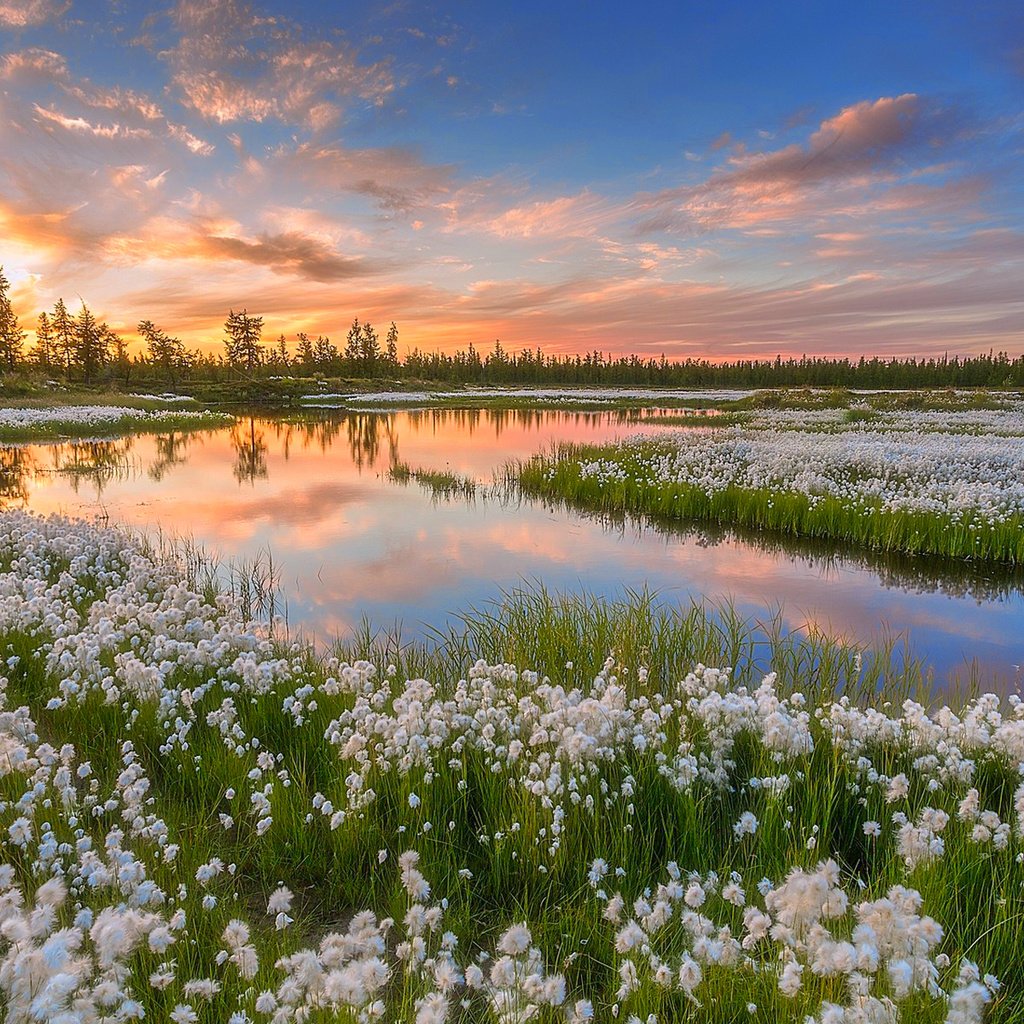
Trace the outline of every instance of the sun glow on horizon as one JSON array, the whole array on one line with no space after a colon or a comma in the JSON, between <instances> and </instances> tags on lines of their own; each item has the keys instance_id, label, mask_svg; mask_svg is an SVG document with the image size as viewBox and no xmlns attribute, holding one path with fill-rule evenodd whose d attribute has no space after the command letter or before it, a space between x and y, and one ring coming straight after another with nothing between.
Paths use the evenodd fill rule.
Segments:
<instances>
[{"instance_id":1,"label":"sun glow on horizon","mask_svg":"<svg viewBox=\"0 0 1024 1024\"><path fill-rule=\"evenodd\" d=\"M914 46L890 67L877 58L877 34L910 39L906 11L800 12L787 4L770 14L732 5L644 22L617 8L580 38L579 25L528 2L502 28L484 11L357 7L332 21L318 5L181 1L96 14L81 4L18 1L0 6L0 112L6 127L0 163L0 256L24 327L62 296L73 309L80 299L131 341L139 319L151 319L195 348L218 352L229 308L264 316L264 339L324 334L339 342L353 318L400 326L403 350L532 349L724 360L819 355L908 356L1019 350L1024 323L1024 218L1020 190L1020 76L1009 43L1024 31L1009 11L999 40L941 3L913 25ZM608 75L606 59L627 43L646 60ZM705 53L691 68L677 65L676 53ZM839 35L847 41L841 53L820 44ZM645 96L640 114L625 98Z\"/></svg>"}]
</instances>

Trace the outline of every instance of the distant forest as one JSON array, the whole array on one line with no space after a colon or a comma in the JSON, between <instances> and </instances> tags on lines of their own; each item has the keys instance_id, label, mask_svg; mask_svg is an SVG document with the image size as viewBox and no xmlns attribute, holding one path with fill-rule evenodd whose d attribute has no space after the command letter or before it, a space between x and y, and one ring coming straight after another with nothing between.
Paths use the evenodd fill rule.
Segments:
<instances>
[{"instance_id":1,"label":"distant forest","mask_svg":"<svg viewBox=\"0 0 1024 1024\"><path fill-rule=\"evenodd\" d=\"M414 349L400 358L398 327L392 322L382 338L371 322L354 319L340 347L323 335L314 339L299 331L291 340L283 334L269 341L263 338L263 317L230 310L224 323L221 352L207 353L192 350L148 319L136 325L145 351L129 355L127 340L95 317L85 304L73 314L60 299L52 311L40 313L32 347L9 297L9 284L0 266L0 374L31 373L91 385L165 384L300 377L437 382L449 384L707 387L767 388L776 386L869 388L1024 387L1024 354L1013 357L1004 352L962 357L920 358L834 358L818 357L720 362L698 359L643 358L637 355L612 357L596 351L580 355L548 355L540 349L507 352L498 340L488 352L471 346L453 353L427 353Z\"/></svg>"}]
</instances>

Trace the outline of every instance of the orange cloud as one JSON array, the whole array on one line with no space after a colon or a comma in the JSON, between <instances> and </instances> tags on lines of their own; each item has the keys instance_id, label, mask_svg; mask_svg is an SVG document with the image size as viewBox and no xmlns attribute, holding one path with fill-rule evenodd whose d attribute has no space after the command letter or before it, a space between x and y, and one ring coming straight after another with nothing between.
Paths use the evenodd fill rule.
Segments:
<instances>
[{"instance_id":1,"label":"orange cloud","mask_svg":"<svg viewBox=\"0 0 1024 1024\"><path fill-rule=\"evenodd\" d=\"M456 208L451 208L452 227L482 230L500 238L571 237L592 236L600 226L619 214L605 198L585 190L577 195L539 201L506 209L493 216L473 210L462 213Z\"/></svg>"},{"instance_id":2,"label":"orange cloud","mask_svg":"<svg viewBox=\"0 0 1024 1024\"><path fill-rule=\"evenodd\" d=\"M59 54L52 51L36 48L30 48L23 51L5 55L0 63L0 76L8 80L53 81L66 78L68 73L65 59Z\"/></svg>"},{"instance_id":3,"label":"orange cloud","mask_svg":"<svg viewBox=\"0 0 1024 1024\"><path fill-rule=\"evenodd\" d=\"M117 123L105 125L91 123L82 117L70 117L52 109L47 109L36 105L34 109L37 115L46 121L72 132L78 132L92 135L99 138L116 139L151 139L154 135L149 129L128 127Z\"/></svg>"}]
</instances>

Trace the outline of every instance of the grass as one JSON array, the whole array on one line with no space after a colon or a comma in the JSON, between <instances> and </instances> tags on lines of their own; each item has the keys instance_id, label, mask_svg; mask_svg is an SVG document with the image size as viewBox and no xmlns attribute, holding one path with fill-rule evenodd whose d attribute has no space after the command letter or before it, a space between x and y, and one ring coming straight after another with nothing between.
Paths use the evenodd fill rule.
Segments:
<instances>
[{"instance_id":1,"label":"grass","mask_svg":"<svg viewBox=\"0 0 1024 1024\"><path fill-rule=\"evenodd\" d=\"M871 413L901 411L969 411L1006 409L1019 401L1019 394L987 390L921 389L888 392L860 393L841 388L787 388L754 390L740 398L711 398L698 394L703 388L686 395L685 389L644 388L650 395L641 398L617 396L613 386L570 386L538 385L537 390L557 390L565 393L555 396L522 394L508 395L500 385L484 390L468 390L464 392L428 382L422 387L427 393L425 398L416 396L373 403L356 392L344 400L336 399L338 409L353 405L363 409L371 406L382 411L427 407L440 408L514 410L559 410L583 412L606 411L638 412L651 409L673 410L683 423L692 423L693 413L714 412L720 415L721 423L742 422L752 414L772 410L797 411L820 411L846 409ZM596 389L607 393L599 398L586 393ZM412 390L411 386L397 387L386 388L390 391ZM529 390L517 385L513 390L520 392ZM675 422L675 416L668 415L668 422ZM316 402L316 396L311 394L308 400ZM706 390L744 390L727 388Z\"/></svg>"},{"instance_id":2,"label":"grass","mask_svg":"<svg viewBox=\"0 0 1024 1024\"><path fill-rule=\"evenodd\" d=\"M406 484L411 480L420 484L436 498L448 500L455 497L466 499L474 498L477 491L477 482L470 477L453 473L446 470L435 470L424 468L413 468L403 462L396 462L389 468L388 477L394 482Z\"/></svg>"},{"instance_id":3,"label":"grass","mask_svg":"<svg viewBox=\"0 0 1024 1024\"><path fill-rule=\"evenodd\" d=\"M878 503L853 505L831 496L815 496L768 487L708 489L683 482L652 479L645 469L651 460L667 450L662 442L632 445L567 445L506 467L505 485L549 501L561 501L586 510L735 525L789 536L842 542L884 552L1015 564L1024 564L1024 517L1015 515L994 523L932 513L886 510ZM621 470L619 478L598 477L581 471L583 464L600 460Z\"/></svg>"},{"instance_id":4,"label":"grass","mask_svg":"<svg viewBox=\"0 0 1024 1024\"><path fill-rule=\"evenodd\" d=\"M121 770L125 739L131 739L150 784L153 806L183 847L174 865L150 862L151 877L168 892L190 882L188 941L176 947L179 977L219 977L225 985L200 1018L221 1020L247 999L243 982L213 965L227 919L241 914L253 921L263 964L252 989L273 986L273 958L346 922L353 911L367 907L402 918L406 906L392 866L400 851L415 846L435 894L449 901L445 919L467 957L486 947L513 921L527 920L548 964L565 971L570 992L594 998L600 1019L610 1019L620 960L586 877L596 856L629 870L621 885L629 900L663 879L667 860L698 872L739 870L750 884L831 855L875 897L894 884L912 884L925 896L925 910L947 928L942 948L956 963L962 953L1001 978L1004 987L989 1019L1008 1023L1024 1019L1024 868L1014 860L1020 841L1003 853L988 852L951 827L945 856L909 874L899 860L890 828L877 842L866 839L860 826L867 818L886 822L891 809L874 789L857 796L860 778L818 729L814 751L781 761L753 739L740 738L729 770L734 786L676 792L661 776L653 753L627 749L599 770L614 789L631 775L637 792L629 810L620 798L596 813L570 806L560 850L551 858L536 841L551 824L536 802L470 748L431 769L374 769L369 777L378 799L335 831L311 808L315 792L344 807L347 767L324 734L354 703L353 695L325 690L339 663L279 640L278 653L303 666L297 680L241 696L231 665L214 675L183 662L170 665L164 689L168 695L196 690L199 706L178 705L191 721L187 744L166 749L168 726L155 702L107 701L95 690L61 708L46 704L61 676L46 666L45 652L53 637L0 626L0 653L8 662L7 708L28 705L42 739L74 744L106 791ZM426 646L368 630L334 652L347 665L364 658L399 680L428 677L442 695L452 695L477 657L532 669L556 683L587 687L613 654L618 678L631 696L678 697L681 678L698 663L734 667L734 685L755 684L769 668L777 672L780 692L804 694L812 707L841 693L874 706L927 694L927 669L894 643L867 651L812 631L786 632L781 614L760 623L746 622L727 606L671 605L639 592L619 601L561 596L537 587L500 594L493 603L465 612L459 624ZM843 998L839 980L811 977L796 1000L781 996L769 971L756 975L709 968L700 994L702 1009L645 981L627 1011L668 1021L800 1021L826 998ZM254 767L256 750L234 753L208 716L228 698L237 706L239 732L279 755L273 771L290 784L274 786L273 827L258 838L247 815L245 773ZM1014 777L1002 767L979 765L984 804L1009 818ZM293 932L275 933L263 912L266 896L282 880L298 895ZM180 550L182 579L215 600L219 576L200 552ZM194 871L215 855L237 867L208 886L221 902L211 912L198 909ZM405 976L388 990L389 1020L411 1020L420 982ZM150 1019L162 1021L181 996L175 986L163 994L138 983L134 988ZM745 780L784 771L799 781L781 802L751 791ZM955 811L957 795L916 785L902 808L912 817L925 804ZM78 612L85 615L105 595L105 579L79 567ZM904 1021L942 1021L943 1005L918 997L904 1008ZM301 727L282 702L299 684L313 688ZM898 750L871 752L879 771L909 770L910 756ZM749 808L761 820L757 837L737 842L731 825ZM13 774L0 777L0 794L10 815L23 787ZM33 868L0 832L3 854L27 882ZM163 957L143 950L132 959L133 972L144 979ZM489 1019L479 1002L451 1017L459 1023ZM62 815L53 811L57 841L75 840ZM519 675L507 684L525 697L534 685ZM217 819L224 810L236 815L237 825L225 831ZM84 823L99 841L109 820ZM265 592L269 576L256 572L255 593ZM55 581L71 562L57 559L51 569ZM0 571L16 568L0 551ZM224 796L232 786L240 791L234 804ZM458 877L462 868L473 870L472 883ZM678 933L671 950L686 948Z\"/></svg>"},{"instance_id":5,"label":"grass","mask_svg":"<svg viewBox=\"0 0 1024 1024\"><path fill-rule=\"evenodd\" d=\"M155 403L140 403L133 407L139 409L139 414L129 413L117 418L91 422L56 416L30 425L0 425L0 443L105 438L134 434L179 432L220 427L232 422L233 418L223 413L210 411L184 413L167 410L166 405L159 406ZM160 413L153 417L149 413Z\"/></svg>"},{"instance_id":6,"label":"grass","mask_svg":"<svg viewBox=\"0 0 1024 1024\"><path fill-rule=\"evenodd\" d=\"M918 389L859 393L843 388L785 388L757 391L747 397L722 405L733 412L768 410L806 410L849 409L853 412L936 411L996 410L1008 407L1015 401L1008 392L996 392L986 389Z\"/></svg>"},{"instance_id":7,"label":"grass","mask_svg":"<svg viewBox=\"0 0 1024 1024\"><path fill-rule=\"evenodd\" d=\"M1002 409L1014 401L1011 393L988 390L922 389L860 394L838 387L761 389L736 399L710 398L678 389L644 388L651 393L646 397L622 397L613 386L569 385L537 385L537 390L557 390L565 392L557 397L506 393L509 389L496 385L483 389L417 379L289 377L241 378L221 381L179 381L172 385L145 378L119 388L111 384L90 387L79 382L64 384L8 380L0 390L0 402L6 408L52 408L64 405L115 405L154 410L167 408L167 403L135 393L139 388L151 392L170 387L181 396L181 402L196 402L204 409L286 409L295 413L307 406L311 412L323 406L318 391L332 397L344 392L347 398L329 398L331 408L375 409L383 412L425 408L640 413L646 410L667 410L666 423L675 422L673 411L686 424L695 412L716 412L722 424L742 421L751 414L771 410L808 411L851 408L855 414L898 410L951 411ZM426 392L426 399L415 394L385 402L372 400L379 391L399 396L402 392ZM607 393L598 399L586 393L596 388ZM512 390L529 392L529 386L516 385Z\"/></svg>"}]
</instances>

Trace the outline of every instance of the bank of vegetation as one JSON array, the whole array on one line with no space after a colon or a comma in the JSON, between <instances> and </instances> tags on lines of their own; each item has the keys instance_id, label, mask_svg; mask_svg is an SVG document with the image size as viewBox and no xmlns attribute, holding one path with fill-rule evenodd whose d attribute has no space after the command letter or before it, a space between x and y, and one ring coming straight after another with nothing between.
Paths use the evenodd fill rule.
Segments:
<instances>
[{"instance_id":1,"label":"bank of vegetation","mask_svg":"<svg viewBox=\"0 0 1024 1024\"><path fill-rule=\"evenodd\" d=\"M251 622L198 558L169 562L119 532L64 519L0 514L2 705L0 712L0 992L11 1020L305 1021L660 1021L678 1020L1012 1022L1024 1015L1024 706L986 694L946 707L925 696L922 665L767 623L768 643L726 608L662 606L642 593L617 603L520 591L473 612L431 648L367 634L329 657Z\"/></svg>"},{"instance_id":2,"label":"bank of vegetation","mask_svg":"<svg viewBox=\"0 0 1024 1024\"><path fill-rule=\"evenodd\" d=\"M599 351L555 355L530 346L511 352L498 341L451 352L400 351L399 329L393 321L384 332L359 317L339 329L340 342L325 334L315 338L302 331L265 337L263 317L244 309L228 311L222 331L212 334L204 349L189 349L180 339L144 315L130 314L122 322L135 324L132 330L115 330L83 304L75 311L62 300L39 314L30 331L10 300L9 285L0 267L0 395L11 397L36 391L41 383L117 388L186 388L204 401L294 401L318 381L400 387L423 384L449 385L705 388L763 389L784 387L909 388L1024 388L1024 356L1004 352L962 356L857 359L814 357L718 362L703 358L616 356ZM628 349L631 339L624 333L621 348Z\"/></svg>"}]
</instances>

